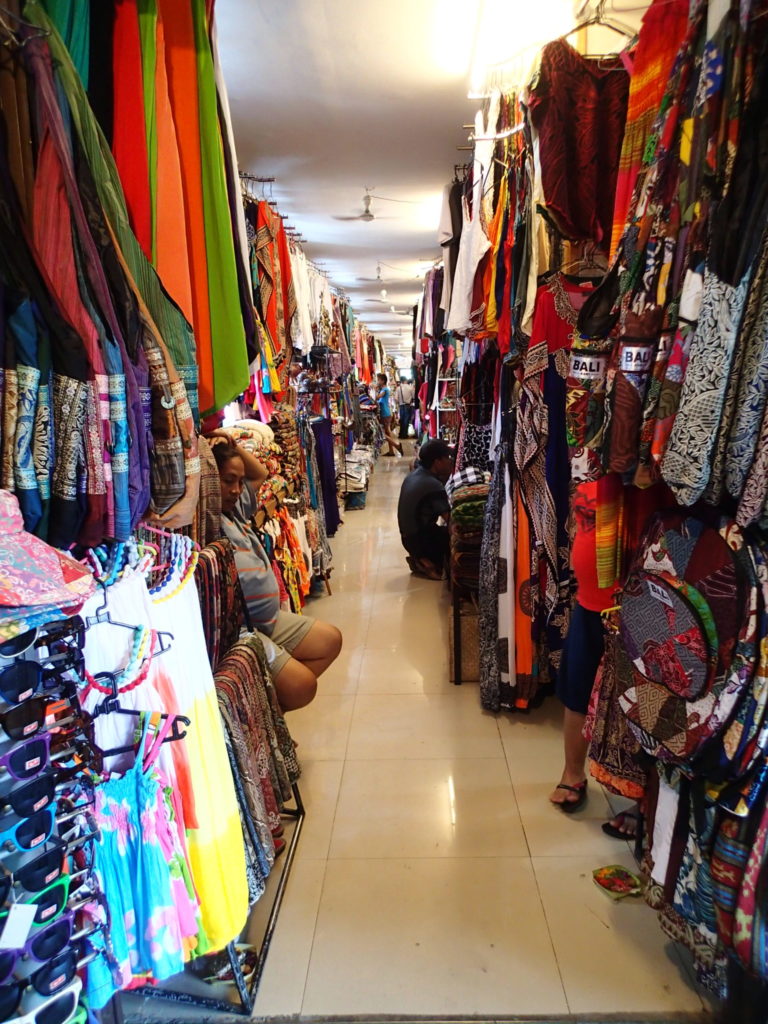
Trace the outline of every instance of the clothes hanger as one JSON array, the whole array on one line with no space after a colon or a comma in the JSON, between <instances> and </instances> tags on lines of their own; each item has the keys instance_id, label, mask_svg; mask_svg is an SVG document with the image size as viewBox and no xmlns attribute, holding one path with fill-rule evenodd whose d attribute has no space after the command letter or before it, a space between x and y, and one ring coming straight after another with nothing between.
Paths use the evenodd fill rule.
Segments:
<instances>
[{"instance_id":1,"label":"clothes hanger","mask_svg":"<svg viewBox=\"0 0 768 1024\"><path fill-rule=\"evenodd\" d=\"M576 274L571 276L586 277L604 276L608 268L606 256L598 248L595 242L584 242L581 257L573 258L560 268L560 273L567 275L571 269L576 268Z\"/></svg>"},{"instance_id":2,"label":"clothes hanger","mask_svg":"<svg viewBox=\"0 0 768 1024\"><path fill-rule=\"evenodd\" d=\"M93 615L85 616L84 620L86 629L90 628L98 624L107 622L118 627L127 629L135 632L139 627L134 624L129 624L117 621L113 619L108 607L108 602L107 587L105 583L97 581L99 586L103 588L103 604L96 609Z\"/></svg>"},{"instance_id":3,"label":"clothes hanger","mask_svg":"<svg viewBox=\"0 0 768 1024\"><path fill-rule=\"evenodd\" d=\"M599 26L607 29L623 37L627 42L622 49L626 49L629 44L636 38L637 34L636 30L614 18L605 15L605 8L606 0L599 0L594 14L578 23L568 32L561 37L564 41L568 42L568 37L581 30L593 26ZM614 58L619 54L590 54L586 53L581 55L593 59L605 59ZM616 70L624 70L622 67Z\"/></svg>"},{"instance_id":4,"label":"clothes hanger","mask_svg":"<svg viewBox=\"0 0 768 1024\"><path fill-rule=\"evenodd\" d=\"M90 679L102 693L108 688L107 696L96 705L90 715L94 719L104 714L119 713L136 715L141 712L121 708L120 697L116 672L103 671L96 674ZM164 636L173 638L171 634L157 632L156 636L160 639L160 649L153 648L144 663L170 650L170 645L164 646ZM186 724L191 724L187 719Z\"/></svg>"}]
</instances>

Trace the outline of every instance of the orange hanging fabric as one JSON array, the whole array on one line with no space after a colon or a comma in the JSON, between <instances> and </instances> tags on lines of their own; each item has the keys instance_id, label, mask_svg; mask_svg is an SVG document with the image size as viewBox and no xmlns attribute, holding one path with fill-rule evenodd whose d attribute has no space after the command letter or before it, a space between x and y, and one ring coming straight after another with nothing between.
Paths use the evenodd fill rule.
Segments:
<instances>
[{"instance_id":1,"label":"orange hanging fabric","mask_svg":"<svg viewBox=\"0 0 768 1024\"><path fill-rule=\"evenodd\" d=\"M214 385L204 205L203 200L196 50L192 14L188 0L159 0L158 13L163 23L168 91L176 133L183 187L193 318L199 374L199 406L202 411L209 410L213 404ZM158 249L172 244L166 234L168 226L158 224L157 241ZM162 189L158 180L158 198Z\"/></svg>"},{"instance_id":2,"label":"orange hanging fabric","mask_svg":"<svg viewBox=\"0 0 768 1024\"><path fill-rule=\"evenodd\" d=\"M170 101L168 79L166 68L165 35L162 17L158 16L156 26L156 51L155 76L157 155L155 208L154 215L156 230L156 268L167 291L181 309L188 321L194 324L194 311L190 273L190 262L185 217L184 191L176 130Z\"/></svg>"}]
</instances>

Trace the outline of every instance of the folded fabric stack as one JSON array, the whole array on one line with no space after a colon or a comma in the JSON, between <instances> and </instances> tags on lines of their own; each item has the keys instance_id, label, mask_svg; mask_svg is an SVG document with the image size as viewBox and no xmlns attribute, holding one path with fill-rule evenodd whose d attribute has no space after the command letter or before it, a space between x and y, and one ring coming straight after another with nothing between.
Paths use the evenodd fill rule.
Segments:
<instances>
[{"instance_id":1,"label":"folded fabric stack","mask_svg":"<svg viewBox=\"0 0 768 1024\"><path fill-rule=\"evenodd\" d=\"M370 477L373 470L375 459L374 449L366 446L356 445L346 455L342 466L337 474L337 487L340 494L358 494L367 490Z\"/></svg>"},{"instance_id":2,"label":"folded fabric stack","mask_svg":"<svg viewBox=\"0 0 768 1024\"><path fill-rule=\"evenodd\" d=\"M362 465L351 464L346 466L345 470L337 474L337 486L339 493L343 494L366 491L368 484L368 474Z\"/></svg>"},{"instance_id":3,"label":"folded fabric stack","mask_svg":"<svg viewBox=\"0 0 768 1024\"><path fill-rule=\"evenodd\" d=\"M95 589L95 581L91 573L78 562L23 530L23 521L17 498L8 491L0 490L0 640L8 640L35 627L75 614Z\"/></svg>"},{"instance_id":4,"label":"folded fabric stack","mask_svg":"<svg viewBox=\"0 0 768 1024\"><path fill-rule=\"evenodd\" d=\"M480 558L483 528L486 506L489 490L489 482L475 482L450 488L449 498L452 506L450 525L450 570L452 584L475 592L479 589Z\"/></svg>"},{"instance_id":5,"label":"folded fabric stack","mask_svg":"<svg viewBox=\"0 0 768 1024\"><path fill-rule=\"evenodd\" d=\"M299 437L296 416L290 408L283 409L278 407L270 424L274 434L274 442L279 445L282 452L281 466L283 476L299 490L305 471L305 461Z\"/></svg>"}]
</instances>

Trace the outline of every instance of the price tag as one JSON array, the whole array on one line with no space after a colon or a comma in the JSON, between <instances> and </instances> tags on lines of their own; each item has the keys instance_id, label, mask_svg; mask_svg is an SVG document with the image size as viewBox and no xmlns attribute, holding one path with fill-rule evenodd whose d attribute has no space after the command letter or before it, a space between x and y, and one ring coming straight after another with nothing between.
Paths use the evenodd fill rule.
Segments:
<instances>
[{"instance_id":1,"label":"price tag","mask_svg":"<svg viewBox=\"0 0 768 1024\"><path fill-rule=\"evenodd\" d=\"M19 949L24 946L28 938L38 908L35 903L28 904L14 903L9 908L7 919L0 938L0 949Z\"/></svg>"}]
</instances>

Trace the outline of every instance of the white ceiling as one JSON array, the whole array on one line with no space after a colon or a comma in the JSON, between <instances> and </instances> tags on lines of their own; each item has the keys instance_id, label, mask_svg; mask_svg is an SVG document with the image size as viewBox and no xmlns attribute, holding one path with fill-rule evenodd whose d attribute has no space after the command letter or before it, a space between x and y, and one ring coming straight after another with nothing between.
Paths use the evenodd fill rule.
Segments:
<instances>
[{"instance_id":1,"label":"white ceiling","mask_svg":"<svg viewBox=\"0 0 768 1024\"><path fill-rule=\"evenodd\" d=\"M231 105L240 170L274 178L273 195L282 214L306 239L306 254L322 263L334 284L350 295L355 312L383 341L387 349L410 348L410 320L389 311L390 304L403 311L417 300L425 267L440 253L436 238L442 189L452 176L454 163L463 163L469 154L457 151L457 145L466 145L468 132L460 127L471 121L478 102L467 100L467 86L478 0L294 0L216 0L219 49ZM366 185L377 195L407 201L399 203L371 200L375 221L338 222L333 216L360 214ZM375 278L378 260L394 268L382 266L383 284L359 282L360 277ZM388 290L387 303L375 302L382 286Z\"/></svg>"},{"instance_id":2,"label":"white ceiling","mask_svg":"<svg viewBox=\"0 0 768 1024\"><path fill-rule=\"evenodd\" d=\"M406 310L417 301L425 268L438 256L437 230L443 186L452 178L454 166L472 155L457 150L469 137L462 125L471 123L480 101L467 99L470 82L500 75L499 60L516 76L523 76L541 45L587 15L595 0L328 0L217 0L215 6L220 54L231 105L240 170L276 179L272 193L283 216L304 236L307 255L321 263L335 285L350 295L355 312L393 353L410 351L410 320L389 309ZM607 13L637 26L649 0L607 0ZM401 202L372 201L373 222L334 220L334 216L359 214L365 189ZM599 52L616 44L616 36L596 37ZM382 261L382 283L359 281L376 277L377 261ZM386 302L378 301L381 287L387 288Z\"/></svg>"}]
</instances>

